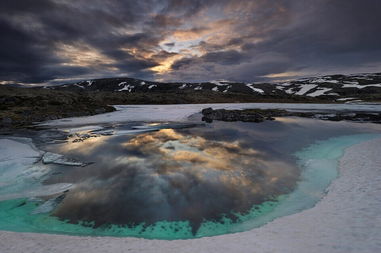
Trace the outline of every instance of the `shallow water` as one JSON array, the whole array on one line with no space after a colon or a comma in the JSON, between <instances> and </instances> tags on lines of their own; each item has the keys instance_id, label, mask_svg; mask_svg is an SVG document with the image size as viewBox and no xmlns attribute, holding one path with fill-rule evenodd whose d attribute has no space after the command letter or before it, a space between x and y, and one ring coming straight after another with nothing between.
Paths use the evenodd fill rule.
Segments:
<instances>
[{"instance_id":1,"label":"shallow water","mask_svg":"<svg viewBox=\"0 0 381 253\"><path fill-rule=\"evenodd\" d=\"M310 208L324 195L324 191L337 174L337 162L346 147L379 136L381 129L379 125L342 122L329 122L310 119L288 118L279 119L258 124L237 122L215 122L207 125L192 123L150 123L132 122L120 124L64 129L72 134L65 143L47 144L46 135L52 140L62 139L44 129L32 136L39 149L64 155L68 158L90 163L83 167L77 167L52 164L37 164L50 171L33 184L49 185L66 184L74 186L67 191L58 194L10 199L0 202L0 228L4 230L91 235L128 236L165 239L194 238L248 230L262 225L276 218ZM27 188L29 182L24 180L19 183ZM0 187L0 195L6 192L6 187Z\"/></svg>"}]
</instances>

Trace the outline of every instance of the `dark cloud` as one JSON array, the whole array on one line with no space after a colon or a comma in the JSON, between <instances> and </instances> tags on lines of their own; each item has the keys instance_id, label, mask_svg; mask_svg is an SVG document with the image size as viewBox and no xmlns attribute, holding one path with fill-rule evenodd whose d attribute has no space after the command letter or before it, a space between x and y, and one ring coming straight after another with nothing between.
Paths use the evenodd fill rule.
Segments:
<instances>
[{"instance_id":1,"label":"dark cloud","mask_svg":"<svg viewBox=\"0 0 381 253\"><path fill-rule=\"evenodd\" d=\"M97 164L81 171L65 174L65 181L79 180L78 187L66 195L65 199L53 215L75 223L79 221L94 222L96 227L107 224L136 225L143 223L148 226L158 221L190 221L194 233L203 221L219 221L224 217L236 219L235 213L245 214L256 204L260 204L279 195L287 193L294 187L299 176L299 170L283 159L271 157L267 154L253 149L250 134L241 139L243 132L237 131L232 135L222 135L226 129L213 129L213 134L210 139L186 134L169 129L163 129L156 132L129 137L128 141L111 143L110 152L99 152L106 147L102 144L89 152L99 154ZM217 136L230 137L232 141L213 141L217 131ZM110 166L110 159L116 162ZM75 153L82 153L76 149Z\"/></svg>"},{"instance_id":2,"label":"dark cloud","mask_svg":"<svg viewBox=\"0 0 381 253\"><path fill-rule=\"evenodd\" d=\"M196 0L190 1L174 0L123 1L117 0L103 1L97 0L90 2L83 0L26 0L16 1L2 0L0 4L0 32L2 36L0 43L0 81L33 82L49 82L55 79L69 80L74 79L125 75L138 78L199 81L220 78L245 81L260 80L263 76L287 72L303 74L317 73L375 71L381 62L381 22L380 18L381 6L377 0L311 0L301 1L291 0L259 1L227 0Z\"/></svg>"}]
</instances>

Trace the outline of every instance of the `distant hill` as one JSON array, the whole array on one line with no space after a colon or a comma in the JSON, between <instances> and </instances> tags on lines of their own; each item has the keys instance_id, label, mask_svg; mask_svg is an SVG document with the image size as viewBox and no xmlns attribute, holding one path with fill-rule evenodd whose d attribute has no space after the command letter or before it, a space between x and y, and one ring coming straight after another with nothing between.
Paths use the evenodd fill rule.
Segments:
<instances>
[{"instance_id":1,"label":"distant hill","mask_svg":"<svg viewBox=\"0 0 381 253\"><path fill-rule=\"evenodd\" d=\"M317 77L305 78L292 81L275 83L244 83L225 81L215 81L196 83L180 82L182 83L168 83L147 81L131 78L112 78L88 80L75 83L56 86L48 86L44 88L59 90L80 91L105 92L130 93L162 93L183 92L196 94L205 91L225 94L229 93L251 95L260 98L268 97L285 99L286 98L298 97L315 98L332 101L350 101L362 99L368 100L381 99L381 73L368 73L366 74L342 75L332 75Z\"/></svg>"}]
</instances>

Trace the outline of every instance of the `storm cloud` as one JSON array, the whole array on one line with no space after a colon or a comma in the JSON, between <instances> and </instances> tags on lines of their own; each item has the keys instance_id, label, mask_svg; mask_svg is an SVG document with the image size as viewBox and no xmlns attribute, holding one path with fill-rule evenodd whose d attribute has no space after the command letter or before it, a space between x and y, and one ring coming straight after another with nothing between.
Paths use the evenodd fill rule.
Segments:
<instances>
[{"instance_id":1,"label":"storm cloud","mask_svg":"<svg viewBox=\"0 0 381 253\"><path fill-rule=\"evenodd\" d=\"M2 0L0 4L0 82L45 83L62 83L81 79L124 76L153 80L180 81L204 81L214 79L227 79L237 81L247 81L270 80L278 78L320 74L380 71L381 55L381 17L381 5L378 0L308 0L304 1L290 0L265 1L223 0L190 1L178 0L123 1L117 0L104 1L66 0L24 0L18 1Z\"/></svg>"}]
</instances>

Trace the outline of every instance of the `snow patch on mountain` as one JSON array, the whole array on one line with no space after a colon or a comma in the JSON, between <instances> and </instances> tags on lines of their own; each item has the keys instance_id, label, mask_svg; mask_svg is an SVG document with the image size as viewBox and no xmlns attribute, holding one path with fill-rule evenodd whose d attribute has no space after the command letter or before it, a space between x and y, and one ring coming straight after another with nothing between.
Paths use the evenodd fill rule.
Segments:
<instances>
[{"instance_id":1,"label":"snow patch on mountain","mask_svg":"<svg viewBox=\"0 0 381 253\"><path fill-rule=\"evenodd\" d=\"M76 86L82 89L85 89L85 87L80 85L76 83L77 84L73 84Z\"/></svg>"},{"instance_id":2,"label":"snow patch on mountain","mask_svg":"<svg viewBox=\"0 0 381 253\"><path fill-rule=\"evenodd\" d=\"M266 93L261 89L253 87L254 84L250 83L247 83L246 86L254 91L254 92L262 94L262 95Z\"/></svg>"},{"instance_id":3,"label":"snow patch on mountain","mask_svg":"<svg viewBox=\"0 0 381 253\"><path fill-rule=\"evenodd\" d=\"M368 87L381 87L381 84L373 84L363 85L359 85L358 82L353 82L349 83L349 82L345 84L341 87L344 88L355 88L362 89Z\"/></svg>"},{"instance_id":4,"label":"snow patch on mountain","mask_svg":"<svg viewBox=\"0 0 381 253\"><path fill-rule=\"evenodd\" d=\"M316 88L319 85L309 84L304 84L306 85L302 85L300 90L299 91L294 94L296 95L304 95L312 89Z\"/></svg>"},{"instance_id":5,"label":"snow patch on mountain","mask_svg":"<svg viewBox=\"0 0 381 253\"><path fill-rule=\"evenodd\" d=\"M187 84L182 84L179 88L179 89L183 89L187 87Z\"/></svg>"},{"instance_id":6,"label":"snow patch on mountain","mask_svg":"<svg viewBox=\"0 0 381 253\"><path fill-rule=\"evenodd\" d=\"M312 93L308 94L307 95L307 96L314 97L320 96L325 94L327 92L333 90L330 88L319 88L319 89Z\"/></svg>"},{"instance_id":7,"label":"snow patch on mountain","mask_svg":"<svg viewBox=\"0 0 381 253\"><path fill-rule=\"evenodd\" d=\"M209 81L209 82L218 86L227 86L229 85L229 81L223 80L211 80L213 81Z\"/></svg>"},{"instance_id":8,"label":"snow patch on mountain","mask_svg":"<svg viewBox=\"0 0 381 253\"><path fill-rule=\"evenodd\" d=\"M339 81L337 80L331 79L327 79L327 77L323 78L320 78L314 79L309 82L314 83L339 83Z\"/></svg>"},{"instance_id":9,"label":"snow patch on mountain","mask_svg":"<svg viewBox=\"0 0 381 253\"><path fill-rule=\"evenodd\" d=\"M124 87L118 90L119 91L126 91L130 92L136 87L132 85L125 85Z\"/></svg>"}]
</instances>

